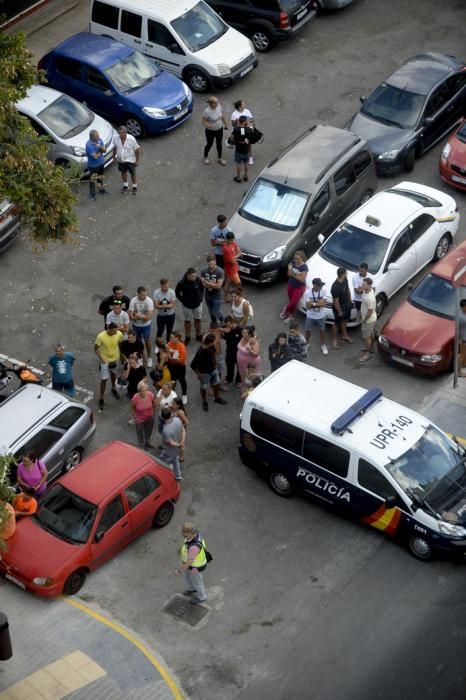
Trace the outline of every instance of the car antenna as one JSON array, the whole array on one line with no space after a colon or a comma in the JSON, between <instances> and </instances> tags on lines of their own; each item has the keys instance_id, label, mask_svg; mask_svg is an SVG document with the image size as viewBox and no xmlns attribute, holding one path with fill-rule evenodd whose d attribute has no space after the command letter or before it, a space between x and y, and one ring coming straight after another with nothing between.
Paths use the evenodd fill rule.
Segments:
<instances>
[{"instance_id":1,"label":"car antenna","mask_svg":"<svg viewBox=\"0 0 466 700\"><path fill-rule=\"evenodd\" d=\"M40 387L40 391L39 393L36 397L36 399L41 399L43 388L43 386Z\"/></svg>"}]
</instances>

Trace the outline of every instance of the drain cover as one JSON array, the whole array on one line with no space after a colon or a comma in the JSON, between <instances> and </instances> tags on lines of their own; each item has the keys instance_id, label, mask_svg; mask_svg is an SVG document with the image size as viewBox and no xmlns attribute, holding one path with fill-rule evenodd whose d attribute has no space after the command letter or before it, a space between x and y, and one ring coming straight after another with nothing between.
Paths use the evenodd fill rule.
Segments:
<instances>
[{"instance_id":1,"label":"drain cover","mask_svg":"<svg viewBox=\"0 0 466 700\"><path fill-rule=\"evenodd\" d=\"M182 621L194 627L208 614L209 610L205 605L195 605L191 604L189 598L182 595L176 594L163 606L162 611L168 614L174 618Z\"/></svg>"}]
</instances>

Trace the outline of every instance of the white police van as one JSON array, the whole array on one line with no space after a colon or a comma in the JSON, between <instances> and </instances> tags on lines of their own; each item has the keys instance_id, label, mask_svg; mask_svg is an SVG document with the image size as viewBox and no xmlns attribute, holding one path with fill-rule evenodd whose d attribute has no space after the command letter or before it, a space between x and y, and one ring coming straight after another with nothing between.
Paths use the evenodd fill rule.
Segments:
<instances>
[{"instance_id":1,"label":"white police van","mask_svg":"<svg viewBox=\"0 0 466 700\"><path fill-rule=\"evenodd\" d=\"M413 555L422 560L430 560L436 550L448 551L464 558L466 554L466 451L425 417L384 397L380 388L366 390L334 376L297 361L291 361L265 379L246 399L241 415L239 451L242 461L265 477L276 494L287 498L294 493L314 497L341 509L348 515L406 543Z\"/></svg>"}]
</instances>

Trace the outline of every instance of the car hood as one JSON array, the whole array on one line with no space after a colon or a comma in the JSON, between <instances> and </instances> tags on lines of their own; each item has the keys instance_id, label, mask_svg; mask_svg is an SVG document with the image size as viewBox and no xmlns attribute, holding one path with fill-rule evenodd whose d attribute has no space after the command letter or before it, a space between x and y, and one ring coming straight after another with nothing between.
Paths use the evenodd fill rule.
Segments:
<instances>
[{"instance_id":1,"label":"car hood","mask_svg":"<svg viewBox=\"0 0 466 700\"><path fill-rule=\"evenodd\" d=\"M237 65L250 56L254 55L255 53L250 43L248 38L236 30L230 27L221 37L209 45L198 51L194 54L198 59L207 64L227 64L230 69Z\"/></svg>"},{"instance_id":2,"label":"car hood","mask_svg":"<svg viewBox=\"0 0 466 700\"><path fill-rule=\"evenodd\" d=\"M84 545L72 545L58 538L38 525L33 517L25 517L18 522L15 533L12 538L8 540L8 550L1 555L9 573L30 582L36 576L48 576L52 577L58 572L73 558L79 555Z\"/></svg>"},{"instance_id":3,"label":"car hood","mask_svg":"<svg viewBox=\"0 0 466 700\"><path fill-rule=\"evenodd\" d=\"M276 248L287 244L294 235L295 231L286 231L274 229L247 219L236 212L229 221L229 226L235 235L235 239L242 251L255 254L262 257Z\"/></svg>"},{"instance_id":4,"label":"car hood","mask_svg":"<svg viewBox=\"0 0 466 700\"><path fill-rule=\"evenodd\" d=\"M453 162L461 167L466 169L466 143L463 143L455 134L449 141L451 151L447 160L451 163Z\"/></svg>"},{"instance_id":5,"label":"car hood","mask_svg":"<svg viewBox=\"0 0 466 700\"><path fill-rule=\"evenodd\" d=\"M413 353L426 354L438 354L447 345L452 344L454 337L454 322L450 320L429 313L415 307L408 301L404 301L382 329L381 333L392 343Z\"/></svg>"},{"instance_id":6,"label":"car hood","mask_svg":"<svg viewBox=\"0 0 466 700\"><path fill-rule=\"evenodd\" d=\"M163 109L173 107L185 99L186 95L182 81L174 75L162 70L153 80L142 87L125 95L126 99L132 102L141 108L146 107L157 107Z\"/></svg>"},{"instance_id":7,"label":"car hood","mask_svg":"<svg viewBox=\"0 0 466 700\"><path fill-rule=\"evenodd\" d=\"M111 146L114 134L114 130L111 124L106 120L94 113L94 118L90 125L78 134L66 139L64 138L58 140L70 147L82 147L85 151L87 142L89 138L89 132L94 129L98 131L103 142L107 147Z\"/></svg>"},{"instance_id":8,"label":"car hood","mask_svg":"<svg viewBox=\"0 0 466 700\"><path fill-rule=\"evenodd\" d=\"M367 141L373 154L376 156L388 150L401 149L407 144L412 133L412 130L408 130L388 125L370 118L359 112L350 120L344 128L359 136Z\"/></svg>"}]
</instances>

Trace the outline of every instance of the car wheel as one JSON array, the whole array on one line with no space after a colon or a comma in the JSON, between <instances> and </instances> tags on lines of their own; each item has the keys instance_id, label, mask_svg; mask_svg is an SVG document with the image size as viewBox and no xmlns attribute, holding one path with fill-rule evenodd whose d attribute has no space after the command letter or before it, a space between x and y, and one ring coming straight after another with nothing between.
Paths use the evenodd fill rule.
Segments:
<instances>
[{"instance_id":1,"label":"car wheel","mask_svg":"<svg viewBox=\"0 0 466 700\"><path fill-rule=\"evenodd\" d=\"M385 295L386 294L380 294L376 296L376 314L377 318L380 318L387 304L387 299Z\"/></svg>"},{"instance_id":2,"label":"car wheel","mask_svg":"<svg viewBox=\"0 0 466 700\"><path fill-rule=\"evenodd\" d=\"M81 448L77 447L70 451L65 461L63 468L63 473L67 473L73 469L81 462L82 456L82 452Z\"/></svg>"},{"instance_id":3,"label":"car wheel","mask_svg":"<svg viewBox=\"0 0 466 700\"><path fill-rule=\"evenodd\" d=\"M415 158L416 157L415 150L414 148L411 148L406 155L404 159L403 167L406 172L412 172L414 168Z\"/></svg>"},{"instance_id":4,"label":"car wheel","mask_svg":"<svg viewBox=\"0 0 466 700\"><path fill-rule=\"evenodd\" d=\"M269 477L269 484L274 493L281 497L288 498L292 495L292 486L289 480L283 473L279 472L272 472Z\"/></svg>"},{"instance_id":5,"label":"car wheel","mask_svg":"<svg viewBox=\"0 0 466 700\"><path fill-rule=\"evenodd\" d=\"M64 585L63 592L67 595L74 595L80 590L84 583L86 579L86 571L83 569L78 569L71 574L67 579Z\"/></svg>"},{"instance_id":6,"label":"car wheel","mask_svg":"<svg viewBox=\"0 0 466 700\"><path fill-rule=\"evenodd\" d=\"M188 73L186 77L186 81L188 85L192 90L196 92L203 93L207 91L210 86L210 82L207 76L203 71L197 70L193 70Z\"/></svg>"},{"instance_id":7,"label":"car wheel","mask_svg":"<svg viewBox=\"0 0 466 700\"><path fill-rule=\"evenodd\" d=\"M65 159L59 159L55 161L55 165L58 166L62 168L66 171L70 171L71 166L70 161L69 161Z\"/></svg>"},{"instance_id":8,"label":"car wheel","mask_svg":"<svg viewBox=\"0 0 466 700\"><path fill-rule=\"evenodd\" d=\"M449 234L445 234L439 241L435 249L433 258L433 262L437 261L444 257L447 253L451 243L451 239Z\"/></svg>"},{"instance_id":9,"label":"car wheel","mask_svg":"<svg viewBox=\"0 0 466 700\"><path fill-rule=\"evenodd\" d=\"M162 505L156 513L153 520L152 526L155 528L161 528L166 526L170 521L174 513L174 506L172 501L167 501Z\"/></svg>"},{"instance_id":10,"label":"car wheel","mask_svg":"<svg viewBox=\"0 0 466 700\"><path fill-rule=\"evenodd\" d=\"M433 556L433 552L432 548L430 544L427 540L422 537L418 536L412 536L409 540L408 546L411 553L414 557L420 560L425 561L430 561Z\"/></svg>"},{"instance_id":11,"label":"car wheel","mask_svg":"<svg viewBox=\"0 0 466 700\"><path fill-rule=\"evenodd\" d=\"M367 202L371 198L373 194L372 190L369 189L364 192L359 201L359 206L361 206Z\"/></svg>"},{"instance_id":12,"label":"car wheel","mask_svg":"<svg viewBox=\"0 0 466 700\"><path fill-rule=\"evenodd\" d=\"M262 53L268 52L273 46L273 40L271 35L266 29L260 28L253 28L250 33L250 37L256 51Z\"/></svg>"},{"instance_id":13,"label":"car wheel","mask_svg":"<svg viewBox=\"0 0 466 700\"><path fill-rule=\"evenodd\" d=\"M125 125L128 133L136 138L142 138L145 134L145 129L143 125L137 118L132 115L126 116Z\"/></svg>"}]
</instances>

